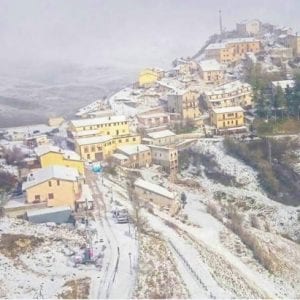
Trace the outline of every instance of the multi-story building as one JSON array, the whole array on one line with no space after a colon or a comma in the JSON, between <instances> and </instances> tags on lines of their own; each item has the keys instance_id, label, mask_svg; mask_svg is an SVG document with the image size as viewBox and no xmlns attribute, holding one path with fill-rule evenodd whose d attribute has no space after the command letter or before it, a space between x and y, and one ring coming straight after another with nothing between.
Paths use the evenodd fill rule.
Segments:
<instances>
[{"instance_id":1,"label":"multi-story building","mask_svg":"<svg viewBox=\"0 0 300 300\"><path fill-rule=\"evenodd\" d=\"M221 65L219 62L214 59L210 59L212 60L204 60L199 63L199 69L201 78L207 83L220 83L224 81L225 70Z\"/></svg>"},{"instance_id":2,"label":"multi-story building","mask_svg":"<svg viewBox=\"0 0 300 300\"><path fill-rule=\"evenodd\" d=\"M178 152L176 148L161 146L150 145L152 156L152 162L155 164L162 166L163 170L168 173L169 173L171 177L175 177L178 171Z\"/></svg>"},{"instance_id":3,"label":"multi-story building","mask_svg":"<svg viewBox=\"0 0 300 300\"><path fill-rule=\"evenodd\" d=\"M96 136L81 138L75 140L75 151L80 155L82 159L89 161L100 161L104 160L108 158L113 154L117 147L121 145L134 144L141 144L141 137L138 135L125 135L115 137L106 135L102 135L100 136Z\"/></svg>"},{"instance_id":4,"label":"multi-story building","mask_svg":"<svg viewBox=\"0 0 300 300\"><path fill-rule=\"evenodd\" d=\"M118 116L112 116L96 118L80 119L71 121L70 124L68 133L73 137L73 132L77 133L86 131L89 132L92 130L97 130L99 135L105 135L114 136L125 135L129 134L129 125L128 121L125 116L120 115Z\"/></svg>"},{"instance_id":5,"label":"multi-story building","mask_svg":"<svg viewBox=\"0 0 300 300\"><path fill-rule=\"evenodd\" d=\"M270 54L272 59L275 60L285 60L292 59L293 57L293 49L289 47L285 47L281 45L277 44L275 44L270 50Z\"/></svg>"},{"instance_id":6,"label":"multi-story building","mask_svg":"<svg viewBox=\"0 0 300 300\"><path fill-rule=\"evenodd\" d=\"M122 165L124 165L131 168L135 168L146 167L150 166L152 161L151 152L150 148L147 146L142 144L139 144L135 145L127 145L121 146L116 149L116 154L121 154L127 157L127 160L125 164Z\"/></svg>"},{"instance_id":7,"label":"multi-story building","mask_svg":"<svg viewBox=\"0 0 300 300\"><path fill-rule=\"evenodd\" d=\"M68 150L62 149L58 147L50 145L44 145L46 146L42 146L35 148L35 152L39 159L40 164L41 168L44 168L55 165L60 165L62 166L75 168L80 173L78 174L84 175L84 163L76 152Z\"/></svg>"},{"instance_id":8,"label":"multi-story building","mask_svg":"<svg viewBox=\"0 0 300 300\"><path fill-rule=\"evenodd\" d=\"M143 139L144 142L150 145L161 145L159 146L171 145L175 144L176 140L176 134L173 132L169 130L161 130L163 131L152 132L147 134L148 138Z\"/></svg>"},{"instance_id":9,"label":"multi-story building","mask_svg":"<svg viewBox=\"0 0 300 300\"><path fill-rule=\"evenodd\" d=\"M26 137L24 140L24 144L30 148L34 148L42 145L46 145L49 144L49 140L47 135L45 134L41 134L39 135L35 135Z\"/></svg>"},{"instance_id":10,"label":"multi-story building","mask_svg":"<svg viewBox=\"0 0 300 300\"><path fill-rule=\"evenodd\" d=\"M243 83L239 81L232 81L234 82L227 83L216 87L209 91L204 92L204 99L206 104L208 108L221 108L235 106L241 106L245 108L250 108L253 103L253 91L251 86L247 83Z\"/></svg>"},{"instance_id":11,"label":"multi-story building","mask_svg":"<svg viewBox=\"0 0 300 300\"><path fill-rule=\"evenodd\" d=\"M247 20L241 21L241 22L236 24L236 28L238 33L243 36L248 35L256 35L260 33L261 29L261 23L259 20L255 19L253 20Z\"/></svg>"},{"instance_id":12,"label":"multi-story building","mask_svg":"<svg viewBox=\"0 0 300 300\"><path fill-rule=\"evenodd\" d=\"M207 59L215 59L221 63L232 63L240 61L244 57L247 52L258 53L261 49L261 44L260 40L253 38L243 38L227 39L220 43L215 43L208 45L205 51L205 55Z\"/></svg>"},{"instance_id":13,"label":"multi-story building","mask_svg":"<svg viewBox=\"0 0 300 300\"><path fill-rule=\"evenodd\" d=\"M232 107L216 108L211 110L211 119L212 125L216 127L217 131L220 132L230 130L238 130L244 128L245 123L244 122L244 111L242 107L238 106L234 106Z\"/></svg>"},{"instance_id":14,"label":"multi-story building","mask_svg":"<svg viewBox=\"0 0 300 300\"><path fill-rule=\"evenodd\" d=\"M157 68L147 68L143 70L142 70L139 75L138 82L140 87L148 87L152 85L162 78L164 77L164 70Z\"/></svg>"},{"instance_id":15,"label":"multi-story building","mask_svg":"<svg viewBox=\"0 0 300 300\"><path fill-rule=\"evenodd\" d=\"M137 115L137 119L139 123L139 128L142 129L146 129L156 127L158 127L170 124L170 115L164 112L158 112L160 113L146 114L141 114Z\"/></svg>"},{"instance_id":16,"label":"multi-story building","mask_svg":"<svg viewBox=\"0 0 300 300\"><path fill-rule=\"evenodd\" d=\"M181 117L182 120L197 120L197 118L199 118L201 114L199 106L199 100L200 92L196 90L192 90L188 89L189 90L176 90L171 93L168 94L168 111L171 113L178 113Z\"/></svg>"},{"instance_id":17,"label":"multi-story building","mask_svg":"<svg viewBox=\"0 0 300 300\"><path fill-rule=\"evenodd\" d=\"M67 205L74 209L76 200L80 198L81 194L82 184L83 182L79 175L78 171L76 169L63 166L50 166L46 168L37 169L35 172L30 173L27 177L27 181L23 183L22 189L26 192L26 203L47 203L47 206L63 206Z\"/></svg>"},{"instance_id":18,"label":"multi-story building","mask_svg":"<svg viewBox=\"0 0 300 300\"><path fill-rule=\"evenodd\" d=\"M300 57L300 36L293 34L289 34L291 35L288 35L286 41L287 43L287 47L289 47L293 49L293 53L294 57Z\"/></svg>"}]
</instances>

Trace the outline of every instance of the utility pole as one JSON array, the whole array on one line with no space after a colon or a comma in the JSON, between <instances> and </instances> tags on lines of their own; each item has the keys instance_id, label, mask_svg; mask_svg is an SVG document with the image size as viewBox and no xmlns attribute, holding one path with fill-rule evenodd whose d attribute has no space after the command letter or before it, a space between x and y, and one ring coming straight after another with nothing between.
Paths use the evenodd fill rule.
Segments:
<instances>
[{"instance_id":1,"label":"utility pole","mask_svg":"<svg viewBox=\"0 0 300 300\"><path fill-rule=\"evenodd\" d=\"M272 153L271 144L269 139L267 136L266 140L267 144L268 156L268 160L271 165L272 163Z\"/></svg>"},{"instance_id":2,"label":"utility pole","mask_svg":"<svg viewBox=\"0 0 300 300\"><path fill-rule=\"evenodd\" d=\"M129 256L130 270L130 274L132 274L132 268L131 255L132 255L130 251L128 254Z\"/></svg>"}]
</instances>

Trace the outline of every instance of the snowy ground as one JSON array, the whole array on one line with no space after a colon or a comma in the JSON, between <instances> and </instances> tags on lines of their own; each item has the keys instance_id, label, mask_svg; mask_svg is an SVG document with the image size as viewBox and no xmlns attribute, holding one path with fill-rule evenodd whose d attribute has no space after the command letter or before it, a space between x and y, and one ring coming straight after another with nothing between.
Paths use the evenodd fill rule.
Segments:
<instances>
[{"instance_id":1,"label":"snowy ground","mask_svg":"<svg viewBox=\"0 0 300 300\"><path fill-rule=\"evenodd\" d=\"M84 278L92 278L97 277L99 270L91 265L79 265L75 268L73 259L69 256L71 252L79 253L82 245L86 243L84 234L80 231L62 226L33 225L25 221L5 218L1 218L0 229L1 234L5 234L9 234L9 238L14 238L17 233L25 235L17 240L15 244L11 244L1 235L0 245L0 296L4 298L53 298L57 297L65 290L64 285L71 280L78 280ZM89 297L88 292L84 297ZM87 285L87 293L90 289ZM33 244L29 242L31 240Z\"/></svg>"},{"instance_id":2,"label":"snowy ground","mask_svg":"<svg viewBox=\"0 0 300 300\"><path fill-rule=\"evenodd\" d=\"M224 193L222 201L235 203L247 221L251 214L256 214L263 222L268 222L270 232L257 229L251 229L259 238L263 247L270 245L270 239L272 239L272 247L277 251L274 256L281 259L283 264L289 265L288 259L283 256L288 248L293 261L298 261L300 257L299 245L285 239L281 235L288 234L293 237L299 230L299 225L297 208L287 207L268 198L261 188L255 171L241 162L225 154L220 142L207 142L203 139L195 146L198 151L212 154L223 173L233 175L240 184L234 187L230 185L226 186L208 178L204 174L195 176L195 166L191 166L181 174L185 177L181 179L180 184L171 183L161 175L155 167L148 169L140 170L144 179L161 184L170 189L179 193L184 191L187 195L188 202L181 214L175 218L170 217L167 212L160 212L155 206L152 214L146 209L141 210L143 217L147 222L147 230L154 230L164 240L172 254L175 266L185 285L190 297L195 298L226 298L230 297L245 298L292 298L298 295L299 270L295 267L289 275L285 270L273 273L269 272L255 257L252 251L241 241L240 237L232 232L221 222L207 212L207 204L212 201L218 202L216 198L216 193ZM109 185L114 192L115 198L123 205L131 208L124 182L121 177L113 178ZM198 183L198 188L187 187L182 182L187 179Z\"/></svg>"},{"instance_id":3,"label":"snowy ground","mask_svg":"<svg viewBox=\"0 0 300 300\"><path fill-rule=\"evenodd\" d=\"M102 238L107 246L106 254L103 261L104 274L99 282L95 282L93 286L92 298L131 298L134 290L136 279L136 274L138 254L138 242L136 239L135 227L131 224L117 224L112 216L112 192L104 179L103 184L102 183L102 178L93 176L94 177L90 177L90 185L92 189L94 198L96 202L95 221L95 225L99 238Z\"/></svg>"}]
</instances>

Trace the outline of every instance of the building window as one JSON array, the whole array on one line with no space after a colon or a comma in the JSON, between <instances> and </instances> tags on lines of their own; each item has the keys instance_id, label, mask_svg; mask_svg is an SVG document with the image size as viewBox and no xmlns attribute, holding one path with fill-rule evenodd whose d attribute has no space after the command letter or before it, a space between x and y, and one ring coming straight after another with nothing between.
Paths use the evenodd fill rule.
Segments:
<instances>
[{"instance_id":1,"label":"building window","mask_svg":"<svg viewBox=\"0 0 300 300\"><path fill-rule=\"evenodd\" d=\"M136 141L136 138L134 136L133 141Z\"/></svg>"},{"instance_id":2,"label":"building window","mask_svg":"<svg viewBox=\"0 0 300 300\"><path fill-rule=\"evenodd\" d=\"M53 193L49 193L48 196L48 198L49 200L54 199L54 194Z\"/></svg>"},{"instance_id":3,"label":"building window","mask_svg":"<svg viewBox=\"0 0 300 300\"><path fill-rule=\"evenodd\" d=\"M35 195L35 201L40 201L40 195Z\"/></svg>"},{"instance_id":4,"label":"building window","mask_svg":"<svg viewBox=\"0 0 300 300\"><path fill-rule=\"evenodd\" d=\"M48 181L49 188L50 187L52 186L52 182L50 181Z\"/></svg>"},{"instance_id":5,"label":"building window","mask_svg":"<svg viewBox=\"0 0 300 300\"><path fill-rule=\"evenodd\" d=\"M58 180L56 182L58 187L59 185L60 187L60 180Z\"/></svg>"},{"instance_id":6,"label":"building window","mask_svg":"<svg viewBox=\"0 0 300 300\"><path fill-rule=\"evenodd\" d=\"M84 149L84 153L87 153L88 151L88 147L85 147Z\"/></svg>"},{"instance_id":7,"label":"building window","mask_svg":"<svg viewBox=\"0 0 300 300\"><path fill-rule=\"evenodd\" d=\"M92 146L91 149L92 152L95 152L95 146Z\"/></svg>"}]
</instances>

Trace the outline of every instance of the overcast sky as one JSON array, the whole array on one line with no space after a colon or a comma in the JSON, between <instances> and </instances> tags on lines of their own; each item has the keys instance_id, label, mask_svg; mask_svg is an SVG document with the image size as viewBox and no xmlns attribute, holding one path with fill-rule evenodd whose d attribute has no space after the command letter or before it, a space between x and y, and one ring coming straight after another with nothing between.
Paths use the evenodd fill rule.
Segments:
<instances>
[{"instance_id":1,"label":"overcast sky","mask_svg":"<svg viewBox=\"0 0 300 300\"><path fill-rule=\"evenodd\" d=\"M288 25L296 29L300 29L300 0L253 0L249 1L235 0L89 0L0 0L0 62L5 61L9 63L24 61L49 61L68 62L87 65L127 65L135 64L139 66L155 65L165 67L174 57L191 55L196 52L211 33L218 31L218 10L222 8L224 28L232 29L237 21L247 18L257 18L280 25Z\"/></svg>"}]
</instances>

